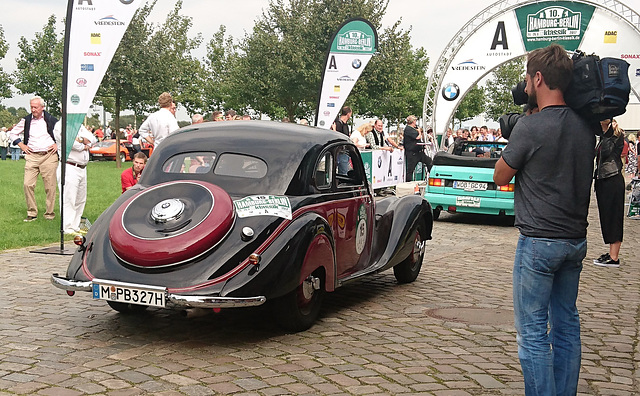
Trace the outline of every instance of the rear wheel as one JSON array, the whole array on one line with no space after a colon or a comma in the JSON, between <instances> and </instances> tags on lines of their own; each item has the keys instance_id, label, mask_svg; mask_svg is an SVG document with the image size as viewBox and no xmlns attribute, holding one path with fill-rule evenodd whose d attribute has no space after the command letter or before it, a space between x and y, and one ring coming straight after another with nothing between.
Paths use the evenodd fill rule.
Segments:
<instances>
[{"instance_id":1,"label":"rear wheel","mask_svg":"<svg viewBox=\"0 0 640 396\"><path fill-rule=\"evenodd\" d=\"M323 286L323 279L316 275L312 274L303 281L296 289L274 301L274 313L280 326L289 331L296 332L307 330L314 324L319 314L322 302L325 292Z\"/></svg>"},{"instance_id":2,"label":"rear wheel","mask_svg":"<svg viewBox=\"0 0 640 396\"><path fill-rule=\"evenodd\" d=\"M409 283L414 281L419 274L424 256L425 246L425 229L424 222L421 220L415 231L412 250L409 256L401 263L393 267L395 277L399 283ZM435 216L435 209L434 211L434 218Z\"/></svg>"},{"instance_id":3,"label":"rear wheel","mask_svg":"<svg viewBox=\"0 0 640 396\"><path fill-rule=\"evenodd\" d=\"M126 161L126 154L124 152L120 152L120 160L122 163Z\"/></svg>"},{"instance_id":4,"label":"rear wheel","mask_svg":"<svg viewBox=\"0 0 640 396\"><path fill-rule=\"evenodd\" d=\"M108 305L113 309L123 314L133 314L142 312L146 310L148 306L133 304L126 303L111 301L107 301Z\"/></svg>"}]
</instances>

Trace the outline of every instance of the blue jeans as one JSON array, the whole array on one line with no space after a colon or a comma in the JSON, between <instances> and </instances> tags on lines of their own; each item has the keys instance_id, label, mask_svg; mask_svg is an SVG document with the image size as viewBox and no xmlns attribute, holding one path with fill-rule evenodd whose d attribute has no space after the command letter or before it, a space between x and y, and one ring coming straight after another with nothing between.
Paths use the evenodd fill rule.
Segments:
<instances>
[{"instance_id":1,"label":"blue jeans","mask_svg":"<svg viewBox=\"0 0 640 396\"><path fill-rule=\"evenodd\" d=\"M19 160L20 158L20 154L21 150L18 146L17 148L10 148L11 154L11 159L15 161Z\"/></svg>"},{"instance_id":2,"label":"blue jeans","mask_svg":"<svg viewBox=\"0 0 640 396\"><path fill-rule=\"evenodd\" d=\"M518 353L525 381L525 395L530 396L567 396L576 394L581 358L581 349L579 316L576 304L582 261L586 255L587 246L586 238L574 239L553 239L528 237L520 235L516 251L513 273L513 299L518 348Z\"/></svg>"}]
</instances>

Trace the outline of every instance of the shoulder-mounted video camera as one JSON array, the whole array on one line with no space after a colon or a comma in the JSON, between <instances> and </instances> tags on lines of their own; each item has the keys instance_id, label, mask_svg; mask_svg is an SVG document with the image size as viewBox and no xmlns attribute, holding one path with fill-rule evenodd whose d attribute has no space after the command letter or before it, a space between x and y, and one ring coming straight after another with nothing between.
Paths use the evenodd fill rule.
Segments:
<instances>
[{"instance_id":1,"label":"shoulder-mounted video camera","mask_svg":"<svg viewBox=\"0 0 640 396\"><path fill-rule=\"evenodd\" d=\"M572 55L573 67L572 79L564 94L566 104L590 123L612 118L625 113L631 89L628 73L629 64L622 59L606 57L601 59L596 54L588 55L578 50ZM508 113L499 118L502 135L508 139L515 124L525 114L513 113ZM526 82L522 81L512 88L512 96L516 105L525 105L529 99L525 91Z\"/></svg>"}]
</instances>

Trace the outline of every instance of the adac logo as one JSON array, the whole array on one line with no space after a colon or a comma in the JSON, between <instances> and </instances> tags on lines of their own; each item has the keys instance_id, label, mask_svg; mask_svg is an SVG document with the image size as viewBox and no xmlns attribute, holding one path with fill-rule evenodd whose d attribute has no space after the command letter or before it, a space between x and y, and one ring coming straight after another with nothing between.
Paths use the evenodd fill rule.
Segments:
<instances>
[{"instance_id":1,"label":"adac logo","mask_svg":"<svg viewBox=\"0 0 640 396\"><path fill-rule=\"evenodd\" d=\"M90 40L91 44L95 44L97 45L101 44L101 33L91 33L90 36Z\"/></svg>"},{"instance_id":2,"label":"adac logo","mask_svg":"<svg viewBox=\"0 0 640 396\"><path fill-rule=\"evenodd\" d=\"M99 57L101 56L101 52L89 52L85 51L84 54L85 57Z\"/></svg>"},{"instance_id":3,"label":"adac logo","mask_svg":"<svg viewBox=\"0 0 640 396\"><path fill-rule=\"evenodd\" d=\"M338 78L337 77L337 81L346 82L356 81L354 79L347 75L345 75Z\"/></svg>"},{"instance_id":4,"label":"adac logo","mask_svg":"<svg viewBox=\"0 0 640 396\"><path fill-rule=\"evenodd\" d=\"M454 83L448 83L442 90L442 95L444 99L448 101L452 101L456 99L459 95L460 91L459 87Z\"/></svg>"},{"instance_id":5,"label":"adac logo","mask_svg":"<svg viewBox=\"0 0 640 396\"><path fill-rule=\"evenodd\" d=\"M605 31L604 36L604 43L613 43L613 44L617 43L617 36L618 32L616 31Z\"/></svg>"},{"instance_id":6,"label":"adac logo","mask_svg":"<svg viewBox=\"0 0 640 396\"><path fill-rule=\"evenodd\" d=\"M355 69L359 69L362 65L362 63L360 59L354 59L352 62L352 67Z\"/></svg>"},{"instance_id":7,"label":"adac logo","mask_svg":"<svg viewBox=\"0 0 640 396\"><path fill-rule=\"evenodd\" d=\"M94 64L81 64L81 71L88 71L93 72L94 70Z\"/></svg>"},{"instance_id":8,"label":"adac logo","mask_svg":"<svg viewBox=\"0 0 640 396\"><path fill-rule=\"evenodd\" d=\"M109 15L105 17L104 17L99 20L95 21L94 22L95 25L106 26L124 26L125 24L126 23L120 21L113 17L113 15Z\"/></svg>"},{"instance_id":9,"label":"adac logo","mask_svg":"<svg viewBox=\"0 0 640 396\"><path fill-rule=\"evenodd\" d=\"M86 87L87 83L87 80L84 78L78 78L76 81L77 86L80 87Z\"/></svg>"},{"instance_id":10,"label":"adac logo","mask_svg":"<svg viewBox=\"0 0 640 396\"><path fill-rule=\"evenodd\" d=\"M486 68L485 66L479 65L471 59L469 59L462 62L455 66L451 66L452 70L457 71L472 71L485 70Z\"/></svg>"},{"instance_id":11,"label":"adac logo","mask_svg":"<svg viewBox=\"0 0 640 396\"><path fill-rule=\"evenodd\" d=\"M346 51L369 52L373 51L373 35L368 35L362 31L352 30L353 31L348 31L343 34L338 35L337 40L337 45L336 47L338 51Z\"/></svg>"},{"instance_id":12,"label":"adac logo","mask_svg":"<svg viewBox=\"0 0 640 396\"><path fill-rule=\"evenodd\" d=\"M340 85L334 85L334 92L340 92Z\"/></svg>"},{"instance_id":13,"label":"adac logo","mask_svg":"<svg viewBox=\"0 0 640 396\"><path fill-rule=\"evenodd\" d=\"M78 105L80 102L80 97L77 95L75 94L71 96L70 100L73 105Z\"/></svg>"},{"instance_id":14,"label":"adac logo","mask_svg":"<svg viewBox=\"0 0 640 396\"><path fill-rule=\"evenodd\" d=\"M526 34L527 38L557 37L559 38L579 35L581 24L581 12L574 12L568 8L560 6L549 6L533 14L527 14Z\"/></svg>"}]
</instances>

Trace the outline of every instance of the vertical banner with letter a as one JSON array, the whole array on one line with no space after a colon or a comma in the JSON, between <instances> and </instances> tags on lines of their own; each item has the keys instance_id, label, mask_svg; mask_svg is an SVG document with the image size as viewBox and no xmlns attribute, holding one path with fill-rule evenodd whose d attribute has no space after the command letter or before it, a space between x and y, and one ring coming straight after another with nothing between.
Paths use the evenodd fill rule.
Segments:
<instances>
[{"instance_id":1,"label":"vertical banner with letter a","mask_svg":"<svg viewBox=\"0 0 640 396\"><path fill-rule=\"evenodd\" d=\"M320 93L318 99L315 121L315 125L324 128L329 129L358 79L371 58L377 50L378 37L375 28L369 21L359 18L349 20L342 24L335 34L331 42L323 71Z\"/></svg>"},{"instance_id":2,"label":"vertical banner with letter a","mask_svg":"<svg viewBox=\"0 0 640 396\"><path fill-rule=\"evenodd\" d=\"M114 54L141 0L69 0L66 19L63 76L63 118L65 122L63 126L65 145L62 149L66 159L76 136Z\"/></svg>"}]
</instances>

